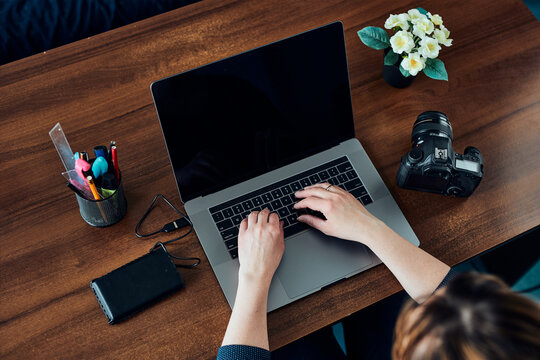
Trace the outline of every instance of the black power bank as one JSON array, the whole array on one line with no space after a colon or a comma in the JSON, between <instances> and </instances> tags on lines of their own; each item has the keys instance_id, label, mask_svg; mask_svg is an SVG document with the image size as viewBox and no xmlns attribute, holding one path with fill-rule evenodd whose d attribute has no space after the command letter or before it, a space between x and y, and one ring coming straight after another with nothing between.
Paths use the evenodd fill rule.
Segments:
<instances>
[{"instance_id":1,"label":"black power bank","mask_svg":"<svg viewBox=\"0 0 540 360\"><path fill-rule=\"evenodd\" d=\"M91 281L91 287L98 301L110 324L116 323L145 308L160 299L184 287L184 282L171 259L161 247L101 277Z\"/></svg>"}]
</instances>

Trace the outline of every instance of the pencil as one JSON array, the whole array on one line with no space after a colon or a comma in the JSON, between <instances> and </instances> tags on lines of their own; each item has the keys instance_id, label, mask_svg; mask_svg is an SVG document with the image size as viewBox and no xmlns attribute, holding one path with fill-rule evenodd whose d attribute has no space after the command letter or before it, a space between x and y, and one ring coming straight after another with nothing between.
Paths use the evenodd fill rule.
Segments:
<instances>
[{"instance_id":1,"label":"pencil","mask_svg":"<svg viewBox=\"0 0 540 360\"><path fill-rule=\"evenodd\" d=\"M92 176L87 176L87 181L94 197L94 200L99 200L101 199L94 182Z\"/></svg>"},{"instance_id":2,"label":"pencil","mask_svg":"<svg viewBox=\"0 0 540 360\"><path fill-rule=\"evenodd\" d=\"M108 219L101 205L101 199L93 180L93 176L87 176L87 181L91 190L97 205L105 223L108 223Z\"/></svg>"}]
</instances>

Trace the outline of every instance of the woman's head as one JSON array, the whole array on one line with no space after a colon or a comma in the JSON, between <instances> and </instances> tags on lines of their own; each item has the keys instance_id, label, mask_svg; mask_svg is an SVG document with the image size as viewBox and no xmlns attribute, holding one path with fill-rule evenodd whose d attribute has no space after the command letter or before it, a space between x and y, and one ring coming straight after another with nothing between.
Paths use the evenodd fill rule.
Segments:
<instances>
[{"instance_id":1,"label":"woman's head","mask_svg":"<svg viewBox=\"0 0 540 360\"><path fill-rule=\"evenodd\" d=\"M502 359L520 360L540 358L540 306L533 301L513 291L499 279L490 275L470 273L460 275L453 279L446 288L442 288L422 304L410 303L405 306L397 320L394 345L392 351L393 358L397 360L446 360L469 359L473 360Z\"/></svg>"}]
</instances>

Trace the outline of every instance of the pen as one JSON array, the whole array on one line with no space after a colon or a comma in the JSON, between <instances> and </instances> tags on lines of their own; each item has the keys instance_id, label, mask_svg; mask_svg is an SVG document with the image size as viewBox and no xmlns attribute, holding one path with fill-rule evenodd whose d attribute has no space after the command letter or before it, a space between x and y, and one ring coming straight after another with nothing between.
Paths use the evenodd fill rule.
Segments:
<instances>
[{"instance_id":1,"label":"pen","mask_svg":"<svg viewBox=\"0 0 540 360\"><path fill-rule=\"evenodd\" d=\"M94 197L94 200L100 200L100 196L98 192L93 179L92 176L87 176L87 181Z\"/></svg>"},{"instance_id":2,"label":"pen","mask_svg":"<svg viewBox=\"0 0 540 360\"><path fill-rule=\"evenodd\" d=\"M112 161L116 178L119 182L120 179L119 170L117 154L117 150L116 145L112 145L111 148Z\"/></svg>"},{"instance_id":3,"label":"pen","mask_svg":"<svg viewBox=\"0 0 540 360\"><path fill-rule=\"evenodd\" d=\"M109 147L107 160L108 160L110 164L110 168L111 170L113 169L112 162L112 147L117 145L115 141L110 141L110 145Z\"/></svg>"}]
</instances>

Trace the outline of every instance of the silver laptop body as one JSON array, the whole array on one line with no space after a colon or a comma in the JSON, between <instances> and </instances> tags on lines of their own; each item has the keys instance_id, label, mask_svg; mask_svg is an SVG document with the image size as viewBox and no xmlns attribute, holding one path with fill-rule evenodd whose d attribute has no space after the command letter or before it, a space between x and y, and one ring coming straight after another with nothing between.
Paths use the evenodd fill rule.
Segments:
<instances>
[{"instance_id":1,"label":"silver laptop body","mask_svg":"<svg viewBox=\"0 0 540 360\"><path fill-rule=\"evenodd\" d=\"M289 189L295 190L301 184L320 182L332 180L354 193L369 211L410 242L418 246L419 241L358 140L354 136L354 121L352 115L342 22L337 22L183 73L153 83L151 90L182 200L209 261L229 304L233 307L237 287L239 263L235 246L238 220L252 210L279 202L283 207L278 210L281 218L290 219L290 229L299 227L293 222L295 215L285 209L285 196L293 199ZM285 237L285 253L271 284L268 302L268 311L274 310L341 280L348 278L381 263L379 259L364 245L327 236L314 229L306 228ZM338 127L339 121L351 136L334 143L322 151L312 152L308 155L290 154L291 150L279 145L295 138L274 129L254 130L254 138L246 142L246 152L241 151L242 137L226 142L227 127L221 122L205 126L204 118L213 120L220 116L233 127L230 134L234 134L251 125L249 120L272 123L272 118L281 119L281 129L290 124L294 135L299 132L294 123L303 116L297 114L294 105L296 93L308 93L317 83L307 84L287 83L289 76L280 77L289 63L300 62L299 58L310 51L312 55L302 60L307 63L311 59L322 67L317 73L305 75L310 79L326 73L323 59L319 61L314 55L327 53L334 54L337 62L330 61L325 68L341 67L339 74L346 83L347 93L343 93L343 84L322 98L313 100L313 104L333 112L336 105L325 105L340 97L349 104L344 116L313 121L314 126ZM254 152L258 154L246 164L263 164L257 168L259 175L249 176L249 169L241 180L234 180L223 188L218 188L233 177L226 172ZM219 141L218 151L210 149L212 145L201 146L198 152L189 153L191 148L213 136ZM285 105L277 106L280 91L293 91L286 96ZM262 74L261 69L271 68L274 61L278 63L279 71ZM240 156L237 161L219 151L234 147L232 154ZM262 79L257 86L248 85L250 76ZM303 71L306 66L294 64L295 74ZM282 191L269 190L270 184L278 184ZM283 166L277 152L288 156ZM218 108L199 102L204 97ZM230 104L236 102L242 105L240 110ZM317 149L319 142L310 145L310 150ZM239 124L234 130L234 121L239 118ZM333 176L339 169L347 172ZM284 179L294 179L292 183L284 183ZM259 105L260 94L266 94ZM301 180L301 174L312 174ZM327 168L320 168L325 164L333 165ZM185 138L189 145L181 145ZM309 115L314 119L318 116L314 113ZM304 118L301 128L307 126Z\"/></svg>"}]
</instances>

